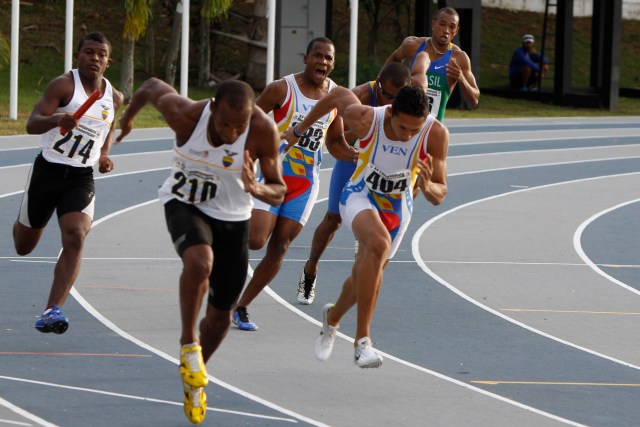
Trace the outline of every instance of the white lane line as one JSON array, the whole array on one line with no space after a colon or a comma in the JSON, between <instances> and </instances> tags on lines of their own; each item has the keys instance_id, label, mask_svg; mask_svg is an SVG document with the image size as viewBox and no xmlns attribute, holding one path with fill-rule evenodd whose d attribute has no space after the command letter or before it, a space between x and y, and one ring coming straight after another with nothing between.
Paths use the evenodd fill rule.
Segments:
<instances>
[{"instance_id":1,"label":"white lane line","mask_svg":"<svg viewBox=\"0 0 640 427\"><path fill-rule=\"evenodd\" d=\"M591 163L600 162L620 160L628 160L640 158L640 156L623 156L621 157L615 157L599 159L589 159L573 161L546 163L539 163L523 165L499 167L500 168L485 169L459 172L452 174L448 174L448 178L456 176L501 171L522 169L527 168L532 168L552 166L557 166L573 164ZM467 157L488 156L491 154L477 154L466 156L456 156L459 157ZM502 155L510 154L512 153L498 153ZM513 153L519 153L518 151Z\"/></svg>"},{"instance_id":2,"label":"white lane line","mask_svg":"<svg viewBox=\"0 0 640 427\"><path fill-rule=\"evenodd\" d=\"M45 420L19 407L0 397L0 405L25 418L41 426L48 427L56 427L58 426ZM32 425L30 424L17 424L20 425Z\"/></svg>"},{"instance_id":3,"label":"white lane line","mask_svg":"<svg viewBox=\"0 0 640 427\"><path fill-rule=\"evenodd\" d=\"M34 426L30 423L18 422L5 419L0 419L0 424L6 424L22 426Z\"/></svg>"},{"instance_id":4,"label":"white lane line","mask_svg":"<svg viewBox=\"0 0 640 427\"><path fill-rule=\"evenodd\" d=\"M416 262L424 271L442 284L469 301L490 312L504 319L527 329L571 346L578 347L573 344L531 328L475 301L451 286L428 269L416 255L415 242L418 235L422 234L428 225L446 214L480 201L479 200L455 208L436 217L423 225L414 236L412 246ZM382 353L390 359L477 392L565 423L576 426L582 425L530 407L465 383L395 357L388 354ZM71 294L87 311L112 330L133 343L177 365L178 360L152 347L130 335L122 330L103 316L96 310L78 293L76 289L72 288ZM215 383L232 391L277 410L315 425L324 426L324 424L308 419L239 389L210 376L209 378ZM319 326L319 322L295 308L282 299L268 287L266 287L267 293L304 318ZM152 200L142 204L136 205L102 218L94 223L95 225L116 215L158 201ZM449 176L461 175L472 173L492 172L498 170L518 169L526 167L535 167L539 165L528 165L453 174ZM550 166L571 163L583 163L581 162L560 162L543 164L539 166ZM145 171L127 172L126 175L161 170L169 168L159 168ZM607 359L612 360L637 369L638 367L601 355ZM1 198L24 192L20 191L0 196ZM108 178L126 174L115 174L100 178ZM352 338L339 334L348 341L353 342ZM499 197L517 192L515 191L495 196ZM587 160L584 162L595 162L599 160ZM597 353L584 349L586 351L597 355ZM323 170L330 171L331 167ZM321 202L327 198L316 201ZM528 191L528 189L518 191Z\"/></svg>"},{"instance_id":5,"label":"white lane line","mask_svg":"<svg viewBox=\"0 0 640 427\"><path fill-rule=\"evenodd\" d=\"M567 424L572 426L585 427L584 425L535 408L474 386L437 372L415 364L382 351L378 349L375 350L388 359L410 368L465 388L483 395L539 415ZM303 312L282 298L267 285L263 290L276 301L289 310L318 327L322 327L321 322ZM337 336L351 343L355 342L353 338L338 331ZM253 270L249 266L249 275L253 276Z\"/></svg>"},{"instance_id":6,"label":"white lane line","mask_svg":"<svg viewBox=\"0 0 640 427\"><path fill-rule=\"evenodd\" d=\"M620 281L609 275L599 268L596 264L591 261L584 251L581 244L581 237L587 226L600 217L608 213L631 204L640 202L640 199L635 199L617 205L596 214L586 220L579 226L574 234L573 241L574 248L579 256L585 263L589 267L598 274L613 283L635 294L640 295L640 290L632 287Z\"/></svg>"},{"instance_id":7,"label":"white lane line","mask_svg":"<svg viewBox=\"0 0 640 427\"><path fill-rule=\"evenodd\" d=\"M183 402L177 402L147 397L106 391L102 390L86 388L33 380L21 378L5 376L0 375L0 379L19 382L70 390L92 393L114 397L124 398L154 403L159 403L177 406L183 406ZM257 418L289 422L296 423L296 421L289 418L276 417L240 411L235 411L211 407L207 407L208 411L218 412Z\"/></svg>"},{"instance_id":8,"label":"white lane line","mask_svg":"<svg viewBox=\"0 0 640 427\"><path fill-rule=\"evenodd\" d=\"M626 134L622 135L578 136L568 136L566 137L558 136L550 138L527 138L504 140L498 140L466 142L460 142L453 145L459 147L474 145L485 145L506 144L526 142L554 142L558 141L560 142L568 140L586 140L599 139L606 140L626 138L636 138L640 136L640 134ZM504 132L479 133L478 137L483 136L504 135ZM469 135L464 133L459 133L457 134L451 134L456 136ZM581 147L583 148L576 147L575 149L580 149L595 148L593 147ZM628 144L632 146L637 144Z\"/></svg>"},{"instance_id":9,"label":"white lane line","mask_svg":"<svg viewBox=\"0 0 640 427\"><path fill-rule=\"evenodd\" d=\"M509 399L436 372L396 357L387 353L381 352L387 358L396 362L476 392L548 418L574 426L582 427L583 425ZM97 311L91 304L82 297L74 286L71 291L71 295L93 316L110 329L119 335L137 345L177 365L179 360L147 344L124 331ZM251 394L209 375L210 380L227 389L264 405L285 414L317 426L328 427L324 423L308 418L261 398ZM288 303L267 286L264 290L282 305L317 326L321 326L320 322ZM159 201L155 199L113 213L94 222L93 227L116 216ZM352 343L354 339L339 332L338 336ZM249 266L249 274L253 276L253 270Z\"/></svg>"},{"instance_id":10,"label":"white lane line","mask_svg":"<svg viewBox=\"0 0 640 427\"><path fill-rule=\"evenodd\" d=\"M580 263L552 262L526 262L504 261L461 261L425 260L425 263L434 264L445 264L466 265L470 264L483 265L502 265L533 266L537 265L546 266L558 266L579 267L583 268L590 267L588 264ZM127 262L136 261L180 262L180 257L169 258L167 257L83 257L82 261L123 261ZM27 257L23 258L15 257L0 256L0 260L5 259L14 262L40 262L47 263L52 262L56 264L58 257ZM640 265L634 264L597 264L593 263L593 266L613 268L626 268L639 269ZM354 260L341 258L339 259L320 259L319 262L324 263L350 263ZM390 263L415 263L415 260L391 260ZM301 259L285 258L284 261L293 262L305 262L309 260L305 259ZM329 247L333 249L340 249L353 251L353 248L346 248ZM259 261L263 258L250 258L249 261ZM406 252L406 250L401 251Z\"/></svg>"},{"instance_id":11,"label":"white lane line","mask_svg":"<svg viewBox=\"0 0 640 427\"><path fill-rule=\"evenodd\" d=\"M432 224L450 214L476 204L508 196L522 192L535 190L575 183L595 180L605 178L630 176L640 174L640 172L632 172L602 177L593 177L575 180L544 185L522 190L517 190L492 196L482 199L475 200L455 207L436 216L425 223L417 230L412 239L412 250L414 258L421 269L435 280L462 298L488 312L509 322L542 336L601 358L638 370L640 370L640 366L614 358L544 332L512 318L479 302L452 285L432 271L421 258L419 244L421 237Z\"/></svg>"},{"instance_id":12,"label":"white lane line","mask_svg":"<svg viewBox=\"0 0 640 427\"><path fill-rule=\"evenodd\" d=\"M154 168L142 170L133 171L129 172L117 173L106 175L95 176L93 180L99 180L109 178L113 178L143 173L153 172L165 170L169 170L171 167L161 167L159 168ZM1 194L0 199L7 197L24 193L24 189L22 190L16 191L9 193Z\"/></svg>"},{"instance_id":13,"label":"white lane line","mask_svg":"<svg viewBox=\"0 0 640 427\"><path fill-rule=\"evenodd\" d=\"M112 322L95 309L79 292L74 286L71 291L71 294L84 309L111 330L127 340L176 365L179 365L179 360L144 342L126 332ZM208 378L216 384L230 391L240 395L281 413L316 426L323 427L330 427L325 424L302 415L287 409L267 400L249 393L230 384L209 375ZM128 212L154 203L158 203L158 199L153 199L118 211L99 219L92 224L92 228L117 216Z\"/></svg>"}]
</instances>

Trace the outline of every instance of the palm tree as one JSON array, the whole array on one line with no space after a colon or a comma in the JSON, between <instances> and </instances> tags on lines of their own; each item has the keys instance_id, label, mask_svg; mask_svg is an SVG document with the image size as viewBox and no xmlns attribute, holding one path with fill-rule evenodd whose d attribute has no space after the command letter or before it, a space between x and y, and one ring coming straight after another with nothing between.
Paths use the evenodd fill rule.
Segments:
<instances>
[{"instance_id":1,"label":"palm tree","mask_svg":"<svg viewBox=\"0 0 640 427\"><path fill-rule=\"evenodd\" d=\"M152 7L156 0L125 0L125 11L126 15L123 32L123 52L121 74L121 90L127 103L128 103L133 93L134 73L134 49L135 43L146 30L151 16Z\"/></svg>"}]
</instances>

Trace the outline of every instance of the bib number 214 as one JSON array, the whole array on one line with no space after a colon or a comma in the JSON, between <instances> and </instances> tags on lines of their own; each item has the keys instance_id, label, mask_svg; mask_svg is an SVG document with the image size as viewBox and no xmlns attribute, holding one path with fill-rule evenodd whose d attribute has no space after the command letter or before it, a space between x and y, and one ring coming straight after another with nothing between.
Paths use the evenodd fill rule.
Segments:
<instances>
[{"instance_id":1,"label":"bib number 214","mask_svg":"<svg viewBox=\"0 0 640 427\"><path fill-rule=\"evenodd\" d=\"M74 135L72 131L68 131L64 137L54 143L53 149L61 154L65 155L70 158L73 158L76 154L82 158L82 164L86 164L90 156L95 140L91 139L78 150L83 139L83 134L78 134ZM65 144L73 138L74 141L67 153L64 148L68 148Z\"/></svg>"}]
</instances>

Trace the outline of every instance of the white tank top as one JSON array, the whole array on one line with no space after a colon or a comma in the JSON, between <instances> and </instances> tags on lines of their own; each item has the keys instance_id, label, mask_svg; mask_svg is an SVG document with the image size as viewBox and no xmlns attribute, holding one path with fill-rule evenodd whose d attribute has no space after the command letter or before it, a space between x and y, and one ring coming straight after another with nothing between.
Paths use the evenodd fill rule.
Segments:
<instances>
[{"instance_id":1,"label":"white tank top","mask_svg":"<svg viewBox=\"0 0 640 427\"><path fill-rule=\"evenodd\" d=\"M427 141L430 130L435 120L435 116L429 114L422 129L408 141L395 141L388 138L384 132L384 123L385 111L392 106L374 107L374 119L367 136L355 142L360 153L357 167L348 185L367 186L371 192L379 194L393 195L411 200L411 190L417 178L417 164L419 159L424 159L427 155Z\"/></svg>"},{"instance_id":2,"label":"white tank top","mask_svg":"<svg viewBox=\"0 0 640 427\"><path fill-rule=\"evenodd\" d=\"M50 162L69 165L76 167L88 167L96 164L100 156L100 150L104 143L109 132L115 116L114 112L113 91L110 83L105 77L106 88L102 97L96 100L80 119L77 127L64 135L60 135L60 127L56 127L41 135L39 143L44 158ZM89 98L82 85L77 69L71 70L74 81L74 92L70 101L66 106L57 108L55 112L75 113L82 104Z\"/></svg>"},{"instance_id":3,"label":"white tank top","mask_svg":"<svg viewBox=\"0 0 640 427\"><path fill-rule=\"evenodd\" d=\"M241 176L244 163L244 154L247 136L251 126L232 144L224 144L219 147L214 147L208 142L207 128L211 113L211 100L205 106L198 122L187 142L179 148L174 141L174 162L170 175L159 190L159 199L163 204L173 199L186 203L193 204L204 213L213 218L225 221L241 221L250 219L253 203L250 194L245 191Z\"/></svg>"}]
</instances>

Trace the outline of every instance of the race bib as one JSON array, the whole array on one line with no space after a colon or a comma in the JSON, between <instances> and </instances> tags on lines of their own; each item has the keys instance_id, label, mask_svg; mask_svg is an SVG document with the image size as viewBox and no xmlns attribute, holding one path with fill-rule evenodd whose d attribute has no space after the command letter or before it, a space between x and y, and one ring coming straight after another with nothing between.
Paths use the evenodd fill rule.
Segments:
<instances>
[{"instance_id":1,"label":"race bib","mask_svg":"<svg viewBox=\"0 0 640 427\"><path fill-rule=\"evenodd\" d=\"M442 96L442 92L438 90L435 90L429 87L427 90L427 93L429 105L429 112L435 115L439 112Z\"/></svg>"},{"instance_id":2,"label":"race bib","mask_svg":"<svg viewBox=\"0 0 640 427\"><path fill-rule=\"evenodd\" d=\"M179 199L184 202L194 204L201 203L214 198L216 195L218 185L220 181L218 177L210 173L200 170L188 170L182 162L177 162L172 170L171 181L171 192Z\"/></svg>"},{"instance_id":3,"label":"race bib","mask_svg":"<svg viewBox=\"0 0 640 427\"><path fill-rule=\"evenodd\" d=\"M101 133L99 129L89 128L81 123L75 128L69 131L63 136L56 140L52 148L60 154L69 158L77 158L82 164L86 164L89 159L96 140L101 140Z\"/></svg>"},{"instance_id":4,"label":"race bib","mask_svg":"<svg viewBox=\"0 0 640 427\"><path fill-rule=\"evenodd\" d=\"M300 138L296 145L314 152L320 149L325 136L328 125L321 121L316 121ZM291 122L291 127L295 127L304 120L305 116L297 112L294 112Z\"/></svg>"},{"instance_id":5,"label":"race bib","mask_svg":"<svg viewBox=\"0 0 640 427\"><path fill-rule=\"evenodd\" d=\"M370 190L377 193L390 194L402 194L410 187L411 171L407 170L400 171L389 175L385 174L374 165L369 163L365 170L365 183Z\"/></svg>"}]
</instances>

